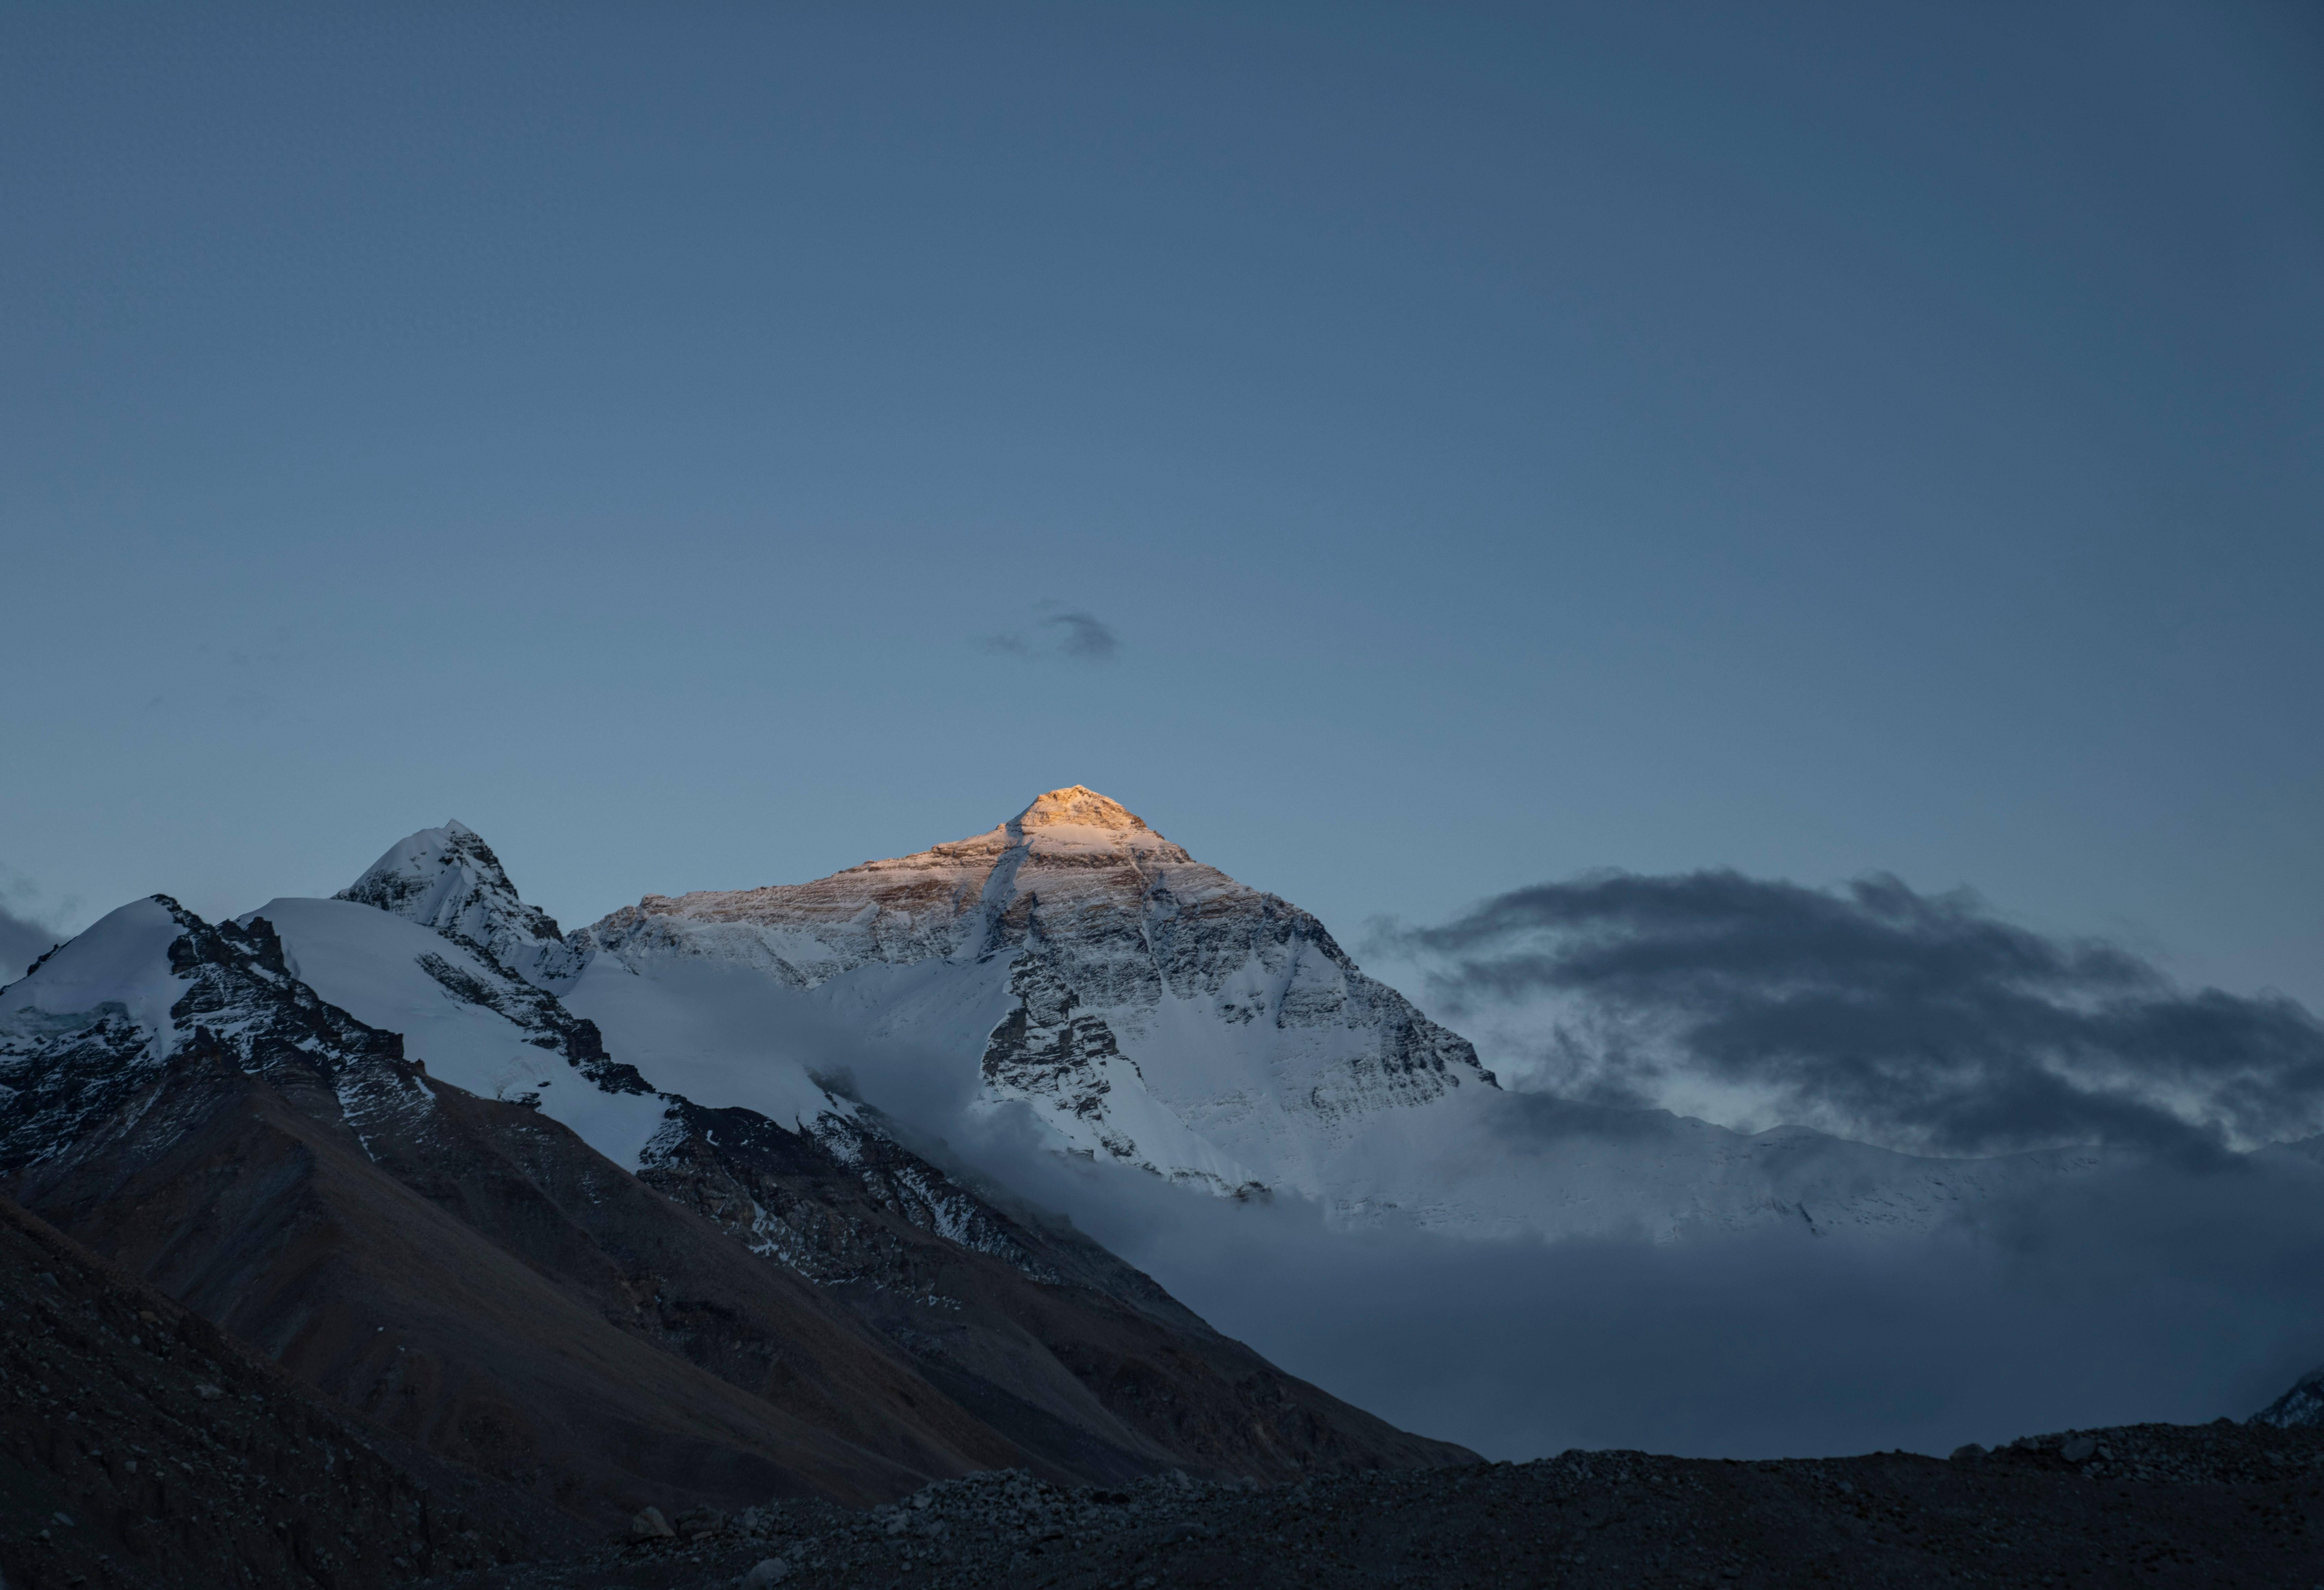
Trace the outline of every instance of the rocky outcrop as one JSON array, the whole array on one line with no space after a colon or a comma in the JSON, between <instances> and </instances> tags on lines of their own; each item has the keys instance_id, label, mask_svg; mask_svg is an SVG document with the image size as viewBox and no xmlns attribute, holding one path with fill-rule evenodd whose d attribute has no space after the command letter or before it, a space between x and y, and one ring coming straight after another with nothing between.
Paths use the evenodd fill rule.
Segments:
<instances>
[{"instance_id":1,"label":"rocky outcrop","mask_svg":"<svg viewBox=\"0 0 2324 1590\"><path fill-rule=\"evenodd\" d=\"M752 1111L709 1110L681 1100L663 1134L649 1145L640 1180L711 1218L745 1246L822 1285L859 1284L915 1296L934 1296L928 1238L997 1259L1037 1281L1056 1283L1063 1278L1032 1254L1010 1221L862 1116L824 1115L804 1131L788 1131Z\"/></svg>"},{"instance_id":2,"label":"rocky outcrop","mask_svg":"<svg viewBox=\"0 0 2324 1590\"><path fill-rule=\"evenodd\" d=\"M381 1086L402 1054L400 1036L373 1029L324 1002L286 970L279 940L267 923L208 924L164 895L116 910L0 995L0 1081L9 1091L0 1105L0 1164L21 1173L107 1150L106 1125L135 1124L145 1107L131 1107L176 1065L224 1062L244 1072L263 1075L285 1066L359 1091ZM70 988L84 979L103 997L77 1010Z\"/></svg>"}]
</instances>

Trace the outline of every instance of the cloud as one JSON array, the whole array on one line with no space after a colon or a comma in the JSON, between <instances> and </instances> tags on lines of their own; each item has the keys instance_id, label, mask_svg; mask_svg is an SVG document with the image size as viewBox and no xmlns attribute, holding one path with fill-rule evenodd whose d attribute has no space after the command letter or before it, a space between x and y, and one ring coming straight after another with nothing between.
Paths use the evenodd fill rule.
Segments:
<instances>
[{"instance_id":1,"label":"cloud","mask_svg":"<svg viewBox=\"0 0 2324 1590\"><path fill-rule=\"evenodd\" d=\"M1076 610L1050 612L1035 620L1027 630L992 635L981 641L984 649L997 654L1027 657L1049 657L1090 664L1111 663L1120 655L1122 644L1117 632L1108 624L1089 611Z\"/></svg>"},{"instance_id":2,"label":"cloud","mask_svg":"<svg viewBox=\"0 0 2324 1590\"><path fill-rule=\"evenodd\" d=\"M39 957L69 935L47 923L32 906L38 891L25 880L0 867L0 985L14 980Z\"/></svg>"},{"instance_id":3,"label":"cloud","mask_svg":"<svg viewBox=\"0 0 2324 1590\"><path fill-rule=\"evenodd\" d=\"M1111 661L1119 653L1121 644L1114 630L1093 615L1084 611L1067 611L1046 617L1040 623L1059 630L1058 647L1066 656L1090 662Z\"/></svg>"},{"instance_id":4,"label":"cloud","mask_svg":"<svg viewBox=\"0 0 2324 1590\"><path fill-rule=\"evenodd\" d=\"M2126 1143L2199 1153L2310 1134L2324 1126L2324 1024L2290 998L2181 989L2153 964L2109 942L2048 937L2002 920L1973 894L1923 895L1884 874L1829 891L1716 870L1656 878L1609 872L1507 892L1441 927L1384 929L1385 944L1420 961L1448 1012L1485 1022L1524 1048L1523 1084L1594 1102L1808 1125L1886 1146L1971 1155L2076 1143Z\"/></svg>"}]
</instances>

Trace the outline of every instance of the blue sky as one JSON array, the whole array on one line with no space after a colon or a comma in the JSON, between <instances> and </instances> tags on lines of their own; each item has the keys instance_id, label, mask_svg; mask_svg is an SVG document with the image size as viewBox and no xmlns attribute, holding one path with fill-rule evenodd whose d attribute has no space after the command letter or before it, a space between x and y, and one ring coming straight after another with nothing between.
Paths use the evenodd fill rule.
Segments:
<instances>
[{"instance_id":1,"label":"blue sky","mask_svg":"<svg viewBox=\"0 0 2324 1590\"><path fill-rule=\"evenodd\" d=\"M1717 866L1821 885L1885 868L1925 891L1968 884L2037 926L2120 934L2194 978L2324 1002L2324 23L2301 7L1000 6L10 7L0 18L0 904L63 927L156 888L212 914L343 885L401 833L457 815L493 840L528 893L570 924L652 891L795 880L990 826L1043 788L1078 780L1118 796L1198 854L1356 933L1375 914L1434 921L1487 894L1589 869Z\"/></svg>"}]
</instances>

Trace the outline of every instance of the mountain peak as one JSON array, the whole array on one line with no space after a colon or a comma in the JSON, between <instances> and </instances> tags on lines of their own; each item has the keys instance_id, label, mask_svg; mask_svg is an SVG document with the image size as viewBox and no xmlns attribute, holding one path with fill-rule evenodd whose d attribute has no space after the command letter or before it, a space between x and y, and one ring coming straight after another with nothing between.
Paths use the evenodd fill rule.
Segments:
<instances>
[{"instance_id":1,"label":"mountain peak","mask_svg":"<svg viewBox=\"0 0 2324 1590\"><path fill-rule=\"evenodd\" d=\"M1021 831L1056 826L1078 826L1120 831L1152 832L1145 823L1117 802L1079 784L1042 793L1010 825Z\"/></svg>"},{"instance_id":2,"label":"mountain peak","mask_svg":"<svg viewBox=\"0 0 2324 1590\"><path fill-rule=\"evenodd\" d=\"M562 974L569 959L557 924L546 914L522 901L494 852L480 835L455 819L439 827L419 831L389 849L363 876L336 897L395 914L494 956L508 968L530 979Z\"/></svg>"}]
</instances>

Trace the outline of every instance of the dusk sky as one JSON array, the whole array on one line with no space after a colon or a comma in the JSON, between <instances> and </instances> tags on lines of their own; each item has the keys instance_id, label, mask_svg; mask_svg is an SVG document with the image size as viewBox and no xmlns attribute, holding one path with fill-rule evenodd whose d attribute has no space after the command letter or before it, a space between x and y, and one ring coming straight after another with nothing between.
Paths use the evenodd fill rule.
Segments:
<instances>
[{"instance_id":1,"label":"dusk sky","mask_svg":"<svg viewBox=\"0 0 2324 1590\"><path fill-rule=\"evenodd\" d=\"M1609 867L1660 874L1718 866L1821 887L1882 870L1926 893L1968 886L2034 929L2114 936L2190 981L2324 999L2324 14L2296 5L2105 4L2073 6L140 6L17 4L0 13L0 870L7 912L60 931L158 889L209 915L343 886L400 835L456 816L492 841L527 894L572 926L646 893L798 880L983 829L1072 781L1113 795L1203 859L1313 909L1353 942L1375 915L1437 923L1503 891Z\"/></svg>"}]
</instances>

